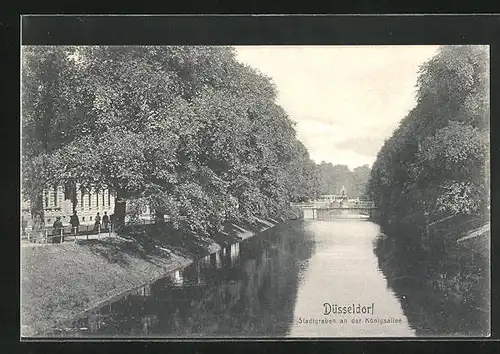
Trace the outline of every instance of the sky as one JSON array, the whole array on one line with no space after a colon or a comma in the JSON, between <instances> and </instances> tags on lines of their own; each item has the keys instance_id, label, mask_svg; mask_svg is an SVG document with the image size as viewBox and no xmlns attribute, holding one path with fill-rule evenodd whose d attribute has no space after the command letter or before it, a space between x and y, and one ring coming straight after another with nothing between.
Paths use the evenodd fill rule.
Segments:
<instances>
[{"instance_id":1,"label":"sky","mask_svg":"<svg viewBox=\"0 0 500 354\"><path fill-rule=\"evenodd\" d=\"M297 136L309 150L310 157L318 164L322 161L348 165L351 169L364 164L372 165L382 144L392 133L398 124L415 105L416 84L419 66L436 54L439 46L237 46L237 60L251 66L272 79L278 89L278 103L286 110L292 120L296 122Z\"/></svg>"}]
</instances>

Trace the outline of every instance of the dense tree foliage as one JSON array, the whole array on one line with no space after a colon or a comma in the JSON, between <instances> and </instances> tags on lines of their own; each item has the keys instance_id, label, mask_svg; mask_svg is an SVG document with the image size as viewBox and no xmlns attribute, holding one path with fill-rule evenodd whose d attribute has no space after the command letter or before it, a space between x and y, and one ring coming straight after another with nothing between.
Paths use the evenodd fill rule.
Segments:
<instances>
[{"instance_id":1,"label":"dense tree foliage","mask_svg":"<svg viewBox=\"0 0 500 354\"><path fill-rule=\"evenodd\" d=\"M366 190L368 181L370 177L370 169L368 165L358 166L351 171L346 165L335 165L323 162L318 165L319 190L320 194L339 195L344 187L346 195L351 198L362 198L366 197Z\"/></svg>"},{"instance_id":2,"label":"dense tree foliage","mask_svg":"<svg viewBox=\"0 0 500 354\"><path fill-rule=\"evenodd\" d=\"M151 206L160 222L166 214L175 227L186 227L191 233L208 234L219 229L225 221L243 219L248 221L255 217L275 217L289 206L289 201L309 199L314 195L315 177L314 166L304 146L297 140L293 123L282 108L276 104L277 91L270 79L237 61L233 49L228 47L60 47L23 47L22 87L23 91L23 140L22 157L23 192L31 202L33 217L43 224L42 190L55 185L63 185L74 189L77 183L87 190L109 188L116 192L115 216L123 221L128 204Z\"/></svg>"},{"instance_id":3,"label":"dense tree foliage","mask_svg":"<svg viewBox=\"0 0 500 354\"><path fill-rule=\"evenodd\" d=\"M59 48L51 50L45 47L32 47L23 51L22 60L22 163L23 191L26 198L31 201L32 215L36 227L40 227L43 222L43 189L54 185L59 178L58 167L53 158L57 151L89 130L89 122L87 113L92 109L88 104L89 100L86 90L82 90L79 84L84 80L84 73L76 69L71 59L72 48Z\"/></svg>"},{"instance_id":4,"label":"dense tree foliage","mask_svg":"<svg viewBox=\"0 0 500 354\"><path fill-rule=\"evenodd\" d=\"M371 195L378 203L381 208L381 221L387 225L397 221L422 226L426 219L422 216L427 212L431 221L452 215L486 215L489 201L489 80L488 50L484 47L472 46L454 46L442 47L436 55L422 66L418 81L417 104L402 121L391 137L386 141L379 153L372 169L369 187Z\"/></svg>"}]
</instances>

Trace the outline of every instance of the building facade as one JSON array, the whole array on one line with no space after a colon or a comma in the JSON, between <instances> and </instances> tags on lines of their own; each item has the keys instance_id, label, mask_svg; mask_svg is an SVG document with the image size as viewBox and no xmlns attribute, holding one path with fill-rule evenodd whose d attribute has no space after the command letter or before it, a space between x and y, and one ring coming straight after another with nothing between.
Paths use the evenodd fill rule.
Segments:
<instances>
[{"instance_id":1,"label":"building facade","mask_svg":"<svg viewBox=\"0 0 500 354\"><path fill-rule=\"evenodd\" d=\"M75 208L81 224L93 224L98 211L101 217L106 211L108 215L113 214L114 210L115 196L110 190L106 189L99 191L81 192L77 184L76 203ZM52 189L44 190L43 196L45 224L49 227L56 219L59 215L64 225L69 225L70 216L74 213L71 199L65 199L64 189L61 185ZM28 223L28 228L31 224L30 202L21 196L21 202L22 216Z\"/></svg>"}]
</instances>

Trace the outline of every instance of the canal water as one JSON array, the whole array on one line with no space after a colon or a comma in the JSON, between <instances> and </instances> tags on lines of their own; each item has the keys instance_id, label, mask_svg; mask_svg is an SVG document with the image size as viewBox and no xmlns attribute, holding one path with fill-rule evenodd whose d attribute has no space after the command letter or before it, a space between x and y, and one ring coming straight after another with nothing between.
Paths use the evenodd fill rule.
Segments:
<instances>
[{"instance_id":1,"label":"canal water","mask_svg":"<svg viewBox=\"0 0 500 354\"><path fill-rule=\"evenodd\" d=\"M118 300L105 305L58 329L49 335L60 337L159 337L163 338L182 337L375 337L383 336L410 337L416 335L402 310L401 301L388 286L387 280L378 267L378 261L374 251L375 243L382 236L378 225L366 220L346 219L324 221L316 220L295 221L277 226L261 234L226 248L164 278L135 290Z\"/></svg>"}]
</instances>

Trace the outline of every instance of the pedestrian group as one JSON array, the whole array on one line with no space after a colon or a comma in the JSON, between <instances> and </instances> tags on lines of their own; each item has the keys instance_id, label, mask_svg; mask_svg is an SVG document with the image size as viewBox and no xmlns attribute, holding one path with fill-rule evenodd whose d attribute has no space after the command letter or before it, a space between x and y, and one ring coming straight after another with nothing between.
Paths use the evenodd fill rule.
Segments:
<instances>
[{"instance_id":1,"label":"pedestrian group","mask_svg":"<svg viewBox=\"0 0 500 354\"><path fill-rule=\"evenodd\" d=\"M97 212L95 219L93 231L109 231L110 223L110 218L105 211L101 219L100 212ZM76 211L74 211L70 218L70 224L72 227L72 233L76 235L79 233L80 221ZM54 235L59 235L63 227L62 220L61 222L61 217L57 217L54 223L53 222Z\"/></svg>"}]
</instances>

